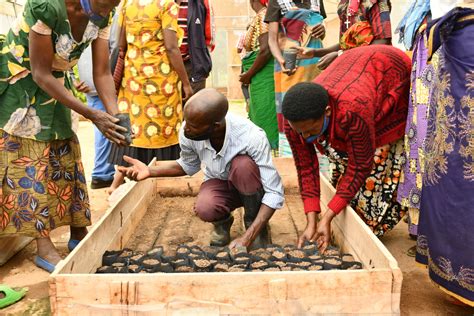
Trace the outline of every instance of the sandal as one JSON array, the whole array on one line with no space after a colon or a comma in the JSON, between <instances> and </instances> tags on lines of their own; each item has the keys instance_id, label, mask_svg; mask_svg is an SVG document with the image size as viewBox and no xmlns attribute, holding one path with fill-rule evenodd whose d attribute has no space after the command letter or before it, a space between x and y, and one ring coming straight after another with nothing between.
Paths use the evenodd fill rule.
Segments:
<instances>
[{"instance_id":1,"label":"sandal","mask_svg":"<svg viewBox=\"0 0 474 316\"><path fill-rule=\"evenodd\" d=\"M412 257L416 257L417 248L416 245L408 249L406 254L408 255L406 256Z\"/></svg>"},{"instance_id":2,"label":"sandal","mask_svg":"<svg viewBox=\"0 0 474 316\"><path fill-rule=\"evenodd\" d=\"M80 242L80 240L74 239L70 239L67 246L68 246L68 250L71 252L75 249Z\"/></svg>"},{"instance_id":3,"label":"sandal","mask_svg":"<svg viewBox=\"0 0 474 316\"><path fill-rule=\"evenodd\" d=\"M36 256L34 262L36 266L45 270L51 273L55 270L55 265L44 259L39 256Z\"/></svg>"},{"instance_id":4,"label":"sandal","mask_svg":"<svg viewBox=\"0 0 474 316\"><path fill-rule=\"evenodd\" d=\"M2 298L0 298L0 309L2 309L15 303L22 299L28 291L25 287L17 291L14 290L8 286L3 284L0 284L0 293L2 293L6 296Z\"/></svg>"}]
</instances>

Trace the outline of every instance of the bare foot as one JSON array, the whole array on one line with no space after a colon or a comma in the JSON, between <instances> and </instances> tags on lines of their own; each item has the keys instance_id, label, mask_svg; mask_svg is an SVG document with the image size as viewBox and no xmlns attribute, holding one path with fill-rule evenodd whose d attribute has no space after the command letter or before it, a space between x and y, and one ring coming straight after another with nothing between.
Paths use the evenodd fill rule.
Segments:
<instances>
[{"instance_id":1,"label":"bare foot","mask_svg":"<svg viewBox=\"0 0 474 316\"><path fill-rule=\"evenodd\" d=\"M106 191L109 196L118 188L118 186L116 187L114 186L110 186Z\"/></svg>"},{"instance_id":2,"label":"bare foot","mask_svg":"<svg viewBox=\"0 0 474 316\"><path fill-rule=\"evenodd\" d=\"M61 262L62 258L54 245L49 237L45 237L47 238L38 238L36 239L37 245L37 250L38 256L54 265L56 265L60 260Z\"/></svg>"},{"instance_id":3,"label":"bare foot","mask_svg":"<svg viewBox=\"0 0 474 316\"><path fill-rule=\"evenodd\" d=\"M107 190L107 193L110 195L121 185L124 183L125 178L123 174L121 172L117 171L116 172L114 176L114 179L111 185Z\"/></svg>"},{"instance_id":4,"label":"bare foot","mask_svg":"<svg viewBox=\"0 0 474 316\"><path fill-rule=\"evenodd\" d=\"M70 226L70 239L79 240L81 240L87 235L88 231L86 227L74 227Z\"/></svg>"}]
</instances>

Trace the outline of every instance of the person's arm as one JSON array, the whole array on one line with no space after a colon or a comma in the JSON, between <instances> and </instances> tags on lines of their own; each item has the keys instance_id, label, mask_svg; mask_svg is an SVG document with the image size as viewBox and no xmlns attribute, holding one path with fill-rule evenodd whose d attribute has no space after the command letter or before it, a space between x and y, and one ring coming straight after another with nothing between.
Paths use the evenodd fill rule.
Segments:
<instances>
[{"instance_id":1,"label":"person's arm","mask_svg":"<svg viewBox=\"0 0 474 316\"><path fill-rule=\"evenodd\" d=\"M279 22L270 22L268 28L268 45L271 52L275 59L284 67L284 61L282 53L278 44L278 42Z\"/></svg>"},{"instance_id":2,"label":"person's arm","mask_svg":"<svg viewBox=\"0 0 474 316\"><path fill-rule=\"evenodd\" d=\"M42 35L38 34L34 31L30 31L29 36L29 50L31 71L34 82L51 97L55 99L59 102L87 118L94 116L94 110L89 107L84 106L84 104L75 98L63 85L59 84L57 79L53 76L52 71L53 55L54 57L53 45L51 36Z\"/></svg>"},{"instance_id":3,"label":"person's arm","mask_svg":"<svg viewBox=\"0 0 474 316\"><path fill-rule=\"evenodd\" d=\"M254 62L250 69L244 73L240 75L240 81L244 84L250 84L252 77L258 73L268 62L272 56L269 48L268 41L268 33L264 33L259 37L259 41L260 49Z\"/></svg>"},{"instance_id":4,"label":"person's arm","mask_svg":"<svg viewBox=\"0 0 474 316\"><path fill-rule=\"evenodd\" d=\"M336 52L337 53L340 48L339 44L336 44L331 46L323 48L314 48L300 47L296 47L299 51L299 53L297 57L299 59L311 59L317 57L321 58L325 56L334 52Z\"/></svg>"},{"instance_id":5,"label":"person's arm","mask_svg":"<svg viewBox=\"0 0 474 316\"><path fill-rule=\"evenodd\" d=\"M348 111L341 125L342 129L346 130L347 138L347 144L348 164L342 177L338 184L336 194L329 203L328 207L337 214L341 212L354 197L364 183L371 172L374 163L375 141L374 136L366 122L357 114Z\"/></svg>"},{"instance_id":6,"label":"person's arm","mask_svg":"<svg viewBox=\"0 0 474 316\"><path fill-rule=\"evenodd\" d=\"M175 177L187 175L191 176L200 171L201 162L197 154L192 147L192 143L184 137L183 128L182 126L179 135L179 141L181 150L179 159L175 161L160 162L155 166L150 167L136 159L124 156L125 161L132 165L129 167L118 166L118 170L131 179L136 181L140 181L150 177Z\"/></svg>"},{"instance_id":7,"label":"person's arm","mask_svg":"<svg viewBox=\"0 0 474 316\"><path fill-rule=\"evenodd\" d=\"M297 132L292 129L290 125L286 122L284 127L286 136L290 145L293 155L298 177L300 191L304 206L304 211L306 215L307 223L305 229L300 236L298 240L298 246L302 246L305 241L311 240L316 232L318 215L321 211L320 200L320 188L319 161L313 144L306 143L302 137Z\"/></svg>"},{"instance_id":8,"label":"person's arm","mask_svg":"<svg viewBox=\"0 0 474 316\"><path fill-rule=\"evenodd\" d=\"M293 74L296 70L296 68L292 70L289 70L285 68L285 63L282 52L281 51L278 42L278 40L279 22L269 22L268 33L268 45L270 50L272 54L279 64L283 73L285 73L289 75Z\"/></svg>"},{"instance_id":9,"label":"person's arm","mask_svg":"<svg viewBox=\"0 0 474 316\"><path fill-rule=\"evenodd\" d=\"M31 71L33 79L37 85L49 95L60 103L87 118L91 120L99 129L103 134L113 142L119 144L125 144L125 137L116 131L119 130L126 130L115 124L119 120L108 114L86 106L80 101L75 98L63 85L59 84L57 79L52 75L52 68L54 53L52 39L50 35L42 35L30 29L29 36L29 51Z\"/></svg>"},{"instance_id":10,"label":"person's arm","mask_svg":"<svg viewBox=\"0 0 474 316\"><path fill-rule=\"evenodd\" d=\"M301 195L304 205L304 211L306 214L312 212L321 212L320 201L320 192L319 163L314 144L309 144L295 131L291 127L286 121L285 123L285 133L294 156L295 168L296 166Z\"/></svg>"},{"instance_id":11,"label":"person's arm","mask_svg":"<svg viewBox=\"0 0 474 316\"><path fill-rule=\"evenodd\" d=\"M249 145L247 154L249 155L259 168L264 194L260 208L256 218L242 236L233 241L229 247L231 248L240 246L244 246L248 247L255 239L268 222L274 213L276 209L280 209L283 205L284 201L284 191L280 176L273 164L271 154L271 149L267 139L264 134L262 134L252 139Z\"/></svg>"},{"instance_id":12,"label":"person's arm","mask_svg":"<svg viewBox=\"0 0 474 316\"><path fill-rule=\"evenodd\" d=\"M276 210L264 204L262 204L257 215L257 216L250 226L245 232L242 236L235 239L229 244L229 249L237 248L242 247L249 247L258 235L262 229L266 226Z\"/></svg>"},{"instance_id":13,"label":"person's arm","mask_svg":"<svg viewBox=\"0 0 474 316\"><path fill-rule=\"evenodd\" d=\"M375 147L375 142L374 137L365 121L355 113L348 112L341 125L342 129L347 131L347 143L348 163L347 167L338 184L336 194L328 204L328 211L324 213L319 224L314 238L317 242L318 246L323 253L331 241L331 223L334 217L342 211L354 197L369 176L373 167Z\"/></svg>"},{"instance_id":14,"label":"person's arm","mask_svg":"<svg viewBox=\"0 0 474 316\"><path fill-rule=\"evenodd\" d=\"M215 46L215 29L214 12L212 2L212 0L204 0L204 2L206 9L205 35L206 46L207 46L209 51L211 52L214 50Z\"/></svg>"},{"instance_id":15,"label":"person's arm","mask_svg":"<svg viewBox=\"0 0 474 316\"><path fill-rule=\"evenodd\" d=\"M163 8L164 12L162 16L163 30L164 44L168 58L173 69L177 72L178 76L181 81L183 85L184 98L183 101L185 101L191 97L193 93L190 83L182 58L181 52L179 48L177 35L176 33L179 27L177 23L177 16L171 13L172 6L177 6L177 3L170 2L170 8ZM176 13L178 11L176 7Z\"/></svg>"},{"instance_id":16,"label":"person's arm","mask_svg":"<svg viewBox=\"0 0 474 316\"><path fill-rule=\"evenodd\" d=\"M108 114L114 115L118 113L117 98L114 83L109 64L109 44L107 40L99 38L92 42L93 76L94 83L97 92Z\"/></svg>"},{"instance_id":17,"label":"person's arm","mask_svg":"<svg viewBox=\"0 0 474 316\"><path fill-rule=\"evenodd\" d=\"M123 156L124 161L132 165L128 167L120 166L117 167L119 172L121 172L125 176L135 181L141 181L151 177L175 177L182 176L186 175L186 174L180 165L175 161L166 161L160 162L155 166L148 166L142 162L136 159L127 156Z\"/></svg>"}]
</instances>

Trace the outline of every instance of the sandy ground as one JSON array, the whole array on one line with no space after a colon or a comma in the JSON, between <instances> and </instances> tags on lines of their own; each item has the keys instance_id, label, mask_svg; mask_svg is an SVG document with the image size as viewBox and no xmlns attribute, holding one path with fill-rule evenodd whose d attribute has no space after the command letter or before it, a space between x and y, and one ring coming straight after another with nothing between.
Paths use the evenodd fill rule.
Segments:
<instances>
[{"instance_id":1,"label":"sandy ground","mask_svg":"<svg viewBox=\"0 0 474 316\"><path fill-rule=\"evenodd\" d=\"M428 278L427 271L415 264L413 259L405 255L405 251L416 243L409 239L406 224L402 222L392 231L381 239L397 260L403 272L404 277L401 300L401 309L402 315L474 315L474 309L461 307L451 304L447 296L433 285ZM15 256L4 266L0 267L0 283L6 283L13 287L27 287L29 291L26 297L18 303L0 311L0 315L50 315L47 280L49 274L38 268L33 263L36 246L32 243ZM93 161L93 134L91 122L80 122L79 137L82 145L83 159L89 182ZM99 190L89 190L92 208L93 219L95 223L104 213L108 206L105 189ZM68 254L66 244L69 238L68 227L62 227L52 232L52 238L64 256ZM242 113L242 107L235 110ZM152 241L158 244L160 239ZM303 227L296 227L300 232ZM166 234L176 233L175 231ZM304 216L303 211L300 216Z\"/></svg>"}]
</instances>

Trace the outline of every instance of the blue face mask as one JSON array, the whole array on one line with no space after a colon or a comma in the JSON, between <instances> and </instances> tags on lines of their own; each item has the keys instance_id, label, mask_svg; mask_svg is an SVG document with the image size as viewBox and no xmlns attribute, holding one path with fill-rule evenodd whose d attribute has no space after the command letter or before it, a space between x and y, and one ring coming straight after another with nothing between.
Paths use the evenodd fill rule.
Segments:
<instances>
[{"instance_id":1,"label":"blue face mask","mask_svg":"<svg viewBox=\"0 0 474 316\"><path fill-rule=\"evenodd\" d=\"M327 129L329 125L330 120L329 119L327 116L324 116L324 119L323 126L320 133L316 135L308 136L310 137L305 138L306 143L312 143L322 135L324 134Z\"/></svg>"},{"instance_id":2,"label":"blue face mask","mask_svg":"<svg viewBox=\"0 0 474 316\"><path fill-rule=\"evenodd\" d=\"M91 5L90 0L80 0L80 1L82 8L89 18L89 20L95 23L99 23L104 21L104 20L108 18L109 17L103 17L93 12L92 9Z\"/></svg>"}]
</instances>

